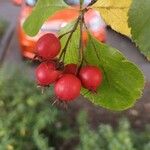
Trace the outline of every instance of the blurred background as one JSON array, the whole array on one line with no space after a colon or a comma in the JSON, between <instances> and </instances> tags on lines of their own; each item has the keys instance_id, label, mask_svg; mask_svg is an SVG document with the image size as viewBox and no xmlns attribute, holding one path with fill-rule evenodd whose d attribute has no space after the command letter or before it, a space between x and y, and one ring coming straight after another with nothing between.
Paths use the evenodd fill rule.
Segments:
<instances>
[{"instance_id":1,"label":"blurred background","mask_svg":"<svg viewBox=\"0 0 150 150\"><path fill-rule=\"evenodd\" d=\"M122 51L128 58L134 62L143 70L146 80L146 82L143 96L136 104L133 108L123 112L112 112L96 106L81 96L79 99L69 104L68 109L64 109L61 105L52 106L54 94L49 90L42 95L40 90L36 88L36 84L34 82L34 68L37 64L28 59L33 57L32 51L37 37L33 39L23 33L22 28L22 23L30 12L36 1L27 1L28 3L21 4L12 2L11 0L0 0L0 150L75 150L137 150L150 150L150 64L139 52L131 40L113 31L107 26L107 38L106 42L112 46ZM52 29L52 27L48 25L48 29ZM61 22L57 22L58 25Z\"/></svg>"}]
</instances>

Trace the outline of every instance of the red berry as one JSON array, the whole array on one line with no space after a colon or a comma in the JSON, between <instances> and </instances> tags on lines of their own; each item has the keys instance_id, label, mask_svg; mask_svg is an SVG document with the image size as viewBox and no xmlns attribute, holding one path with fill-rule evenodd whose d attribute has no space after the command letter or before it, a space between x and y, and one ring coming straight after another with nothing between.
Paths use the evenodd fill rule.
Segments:
<instances>
[{"instance_id":1,"label":"red berry","mask_svg":"<svg viewBox=\"0 0 150 150\"><path fill-rule=\"evenodd\" d=\"M82 68L81 69L79 73L79 76L83 86L88 89L92 91L96 91L98 87L99 87L102 82L102 76L103 78L102 72L98 67L94 66L86 66Z\"/></svg>"},{"instance_id":2,"label":"red berry","mask_svg":"<svg viewBox=\"0 0 150 150\"><path fill-rule=\"evenodd\" d=\"M38 84L41 86L47 86L56 81L58 78L60 74L60 72L56 70L55 69L55 64L51 63L44 62L40 64L37 68L35 72L36 79Z\"/></svg>"},{"instance_id":3,"label":"red berry","mask_svg":"<svg viewBox=\"0 0 150 150\"><path fill-rule=\"evenodd\" d=\"M48 68L49 69L56 70L56 63L52 61L48 61L43 63L42 64L47 66Z\"/></svg>"},{"instance_id":4,"label":"red berry","mask_svg":"<svg viewBox=\"0 0 150 150\"><path fill-rule=\"evenodd\" d=\"M51 59L57 56L60 51L61 47L61 45L60 41L55 35L51 33L47 33L38 40L37 43L36 47L37 55L43 59Z\"/></svg>"},{"instance_id":5,"label":"red berry","mask_svg":"<svg viewBox=\"0 0 150 150\"><path fill-rule=\"evenodd\" d=\"M64 73L67 74L71 74L76 75L78 67L77 64L67 64L64 69Z\"/></svg>"},{"instance_id":6,"label":"red berry","mask_svg":"<svg viewBox=\"0 0 150 150\"><path fill-rule=\"evenodd\" d=\"M70 74L65 74L56 82L55 87L55 93L58 99L62 101L71 101L78 97L80 94L81 87L81 83L79 79L74 75Z\"/></svg>"}]
</instances>

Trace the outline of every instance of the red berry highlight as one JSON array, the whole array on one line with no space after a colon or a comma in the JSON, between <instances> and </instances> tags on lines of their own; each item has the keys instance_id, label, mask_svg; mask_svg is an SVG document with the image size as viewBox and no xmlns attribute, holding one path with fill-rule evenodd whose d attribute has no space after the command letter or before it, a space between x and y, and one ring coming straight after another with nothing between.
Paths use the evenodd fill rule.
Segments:
<instances>
[{"instance_id":1,"label":"red berry highlight","mask_svg":"<svg viewBox=\"0 0 150 150\"><path fill-rule=\"evenodd\" d=\"M48 68L49 69L56 70L56 63L52 61L45 61L47 62L43 62L42 64L47 66Z\"/></svg>"},{"instance_id":2,"label":"red berry highlight","mask_svg":"<svg viewBox=\"0 0 150 150\"><path fill-rule=\"evenodd\" d=\"M83 86L89 90L94 91L96 91L98 87L99 87L102 82L102 78L103 78L102 72L98 67L94 66L86 66L82 68L81 69L79 73L79 77Z\"/></svg>"},{"instance_id":3,"label":"red berry highlight","mask_svg":"<svg viewBox=\"0 0 150 150\"><path fill-rule=\"evenodd\" d=\"M71 74L76 75L78 67L77 64L72 64L74 63L70 64L67 64L64 69L64 73L67 74Z\"/></svg>"},{"instance_id":4,"label":"red berry highlight","mask_svg":"<svg viewBox=\"0 0 150 150\"><path fill-rule=\"evenodd\" d=\"M44 62L40 64L37 68L35 72L36 79L38 84L41 86L47 86L55 82L58 78L60 74L60 72L56 70L55 69L55 64L51 63Z\"/></svg>"},{"instance_id":5,"label":"red berry highlight","mask_svg":"<svg viewBox=\"0 0 150 150\"><path fill-rule=\"evenodd\" d=\"M57 97L60 101L71 101L77 98L80 94L81 87L81 83L79 79L74 75L70 74L65 74L56 82L54 90L55 90L55 93Z\"/></svg>"},{"instance_id":6,"label":"red berry highlight","mask_svg":"<svg viewBox=\"0 0 150 150\"><path fill-rule=\"evenodd\" d=\"M59 54L61 48L61 44L59 39L53 34L51 33L47 33L38 40L37 43L36 47L37 55L43 59L51 59L55 57Z\"/></svg>"}]
</instances>

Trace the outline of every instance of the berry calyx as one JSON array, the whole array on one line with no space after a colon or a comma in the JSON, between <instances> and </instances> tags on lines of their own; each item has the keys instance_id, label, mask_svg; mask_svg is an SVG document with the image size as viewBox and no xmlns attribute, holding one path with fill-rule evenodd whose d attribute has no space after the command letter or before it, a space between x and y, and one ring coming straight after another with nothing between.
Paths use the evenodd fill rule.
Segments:
<instances>
[{"instance_id":1,"label":"berry calyx","mask_svg":"<svg viewBox=\"0 0 150 150\"><path fill-rule=\"evenodd\" d=\"M64 69L64 73L67 74L71 74L76 75L78 68L77 64L72 64L74 63L70 64L67 64Z\"/></svg>"},{"instance_id":2,"label":"berry calyx","mask_svg":"<svg viewBox=\"0 0 150 150\"><path fill-rule=\"evenodd\" d=\"M79 79L74 75L70 74L64 74L55 84L54 90L55 90L56 97L61 101L71 101L77 98L80 94L81 87L81 83Z\"/></svg>"},{"instance_id":3,"label":"berry calyx","mask_svg":"<svg viewBox=\"0 0 150 150\"><path fill-rule=\"evenodd\" d=\"M53 83L59 78L60 74L60 72L56 70L55 69L55 64L46 62L44 62L40 64L35 71L35 74L38 85L43 86L48 86Z\"/></svg>"},{"instance_id":4,"label":"berry calyx","mask_svg":"<svg viewBox=\"0 0 150 150\"><path fill-rule=\"evenodd\" d=\"M59 39L53 34L52 33L48 33L46 34L40 38L37 42L36 47L37 56L42 58L43 59L47 60L50 59L51 59L55 57L59 54L61 48L61 44Z\"/></svg>"},{"instance_id":5,"label":"berry calyx","mask_svg":"<svg viewBox=\"0 0 150 150\"><path fill-rule=\"evenodd\" d=\"M102 82L103 77L102 72L98 67L94 66L86 66L82 68L81 69L79 73L79 77L83 86L84 87L89 90L94 91L92 92L96 92L97 88L99 87Z\"/></svg>"}]
</instances>

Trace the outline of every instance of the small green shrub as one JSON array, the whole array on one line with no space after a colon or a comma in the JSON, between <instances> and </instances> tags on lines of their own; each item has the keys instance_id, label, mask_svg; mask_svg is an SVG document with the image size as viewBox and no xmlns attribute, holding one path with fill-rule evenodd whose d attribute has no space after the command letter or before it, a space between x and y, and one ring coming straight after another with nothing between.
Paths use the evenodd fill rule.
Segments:
<instances>
[{"instance_id":1,"label":"small green shrub","mask_svg":"<svg viewBox=\"0 0 150 150\"><path fill-rule=\"evenodd\" d=\"M58 110L53 106L51 106L50 101L50 97L52 97L52 93L49 91L43 95L41 93L35 86L33 82L28 80L18 72L13 75L6 78L1 76L0 83L0 150L25 150L23 149L32 150L36 149L43 150L51 150L62 144L65 139L71 138L72 135L71 132L68 121L64 111Z\"/></svg>"},{"instance_id":2,"label":"small green shrub","mask_svg":"<svg viewBox=\"0 0 150 150\"><path fill-rule=\"evenodd\" d=\"M78 118L80 135L80 144L77 149L80 150L149 150L150 148L150 129L148 126L144 132L137 132L130 128L130 125L127 119L124 119L120 120L119 125L117 129L113 129L110 125L105 125L103 124L98 127L98 129L94 130L90 129L89 125L87 124L86 117L85 113L81 113Z\"/></svg>"}]
</instances>

